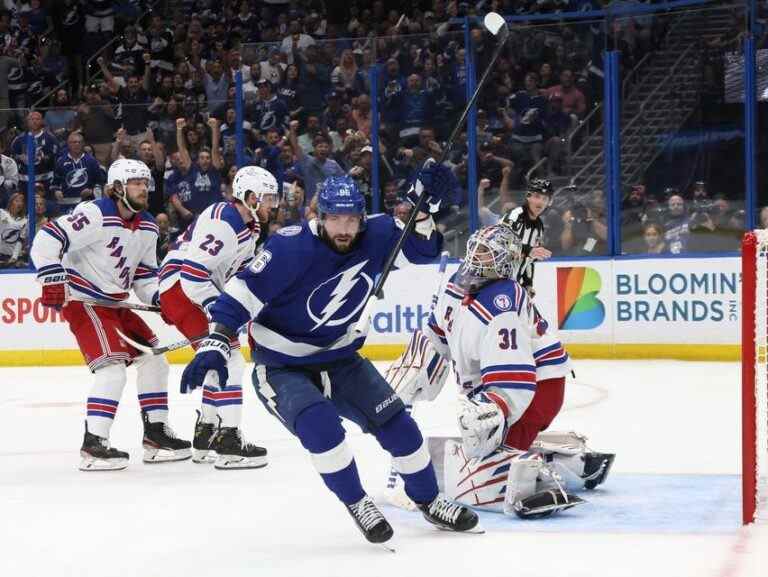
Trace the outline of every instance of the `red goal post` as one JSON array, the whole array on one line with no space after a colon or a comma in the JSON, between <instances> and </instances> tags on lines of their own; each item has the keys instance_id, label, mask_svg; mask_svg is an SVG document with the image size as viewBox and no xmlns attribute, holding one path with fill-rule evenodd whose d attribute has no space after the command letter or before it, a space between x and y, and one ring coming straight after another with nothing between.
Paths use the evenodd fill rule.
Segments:
<instances>
[{"instance_id":1,"label":"red goal post","mask_svg":"<svg viewBox=\"0 0 768 577\"><path fill-rule=\"evenodd\" d=\"M768 520L768 396L768 230L757 230L745 234L742 243L742 333L741 344L742 380L742 474L743 524Z\"/></svg>"}]
</instances>

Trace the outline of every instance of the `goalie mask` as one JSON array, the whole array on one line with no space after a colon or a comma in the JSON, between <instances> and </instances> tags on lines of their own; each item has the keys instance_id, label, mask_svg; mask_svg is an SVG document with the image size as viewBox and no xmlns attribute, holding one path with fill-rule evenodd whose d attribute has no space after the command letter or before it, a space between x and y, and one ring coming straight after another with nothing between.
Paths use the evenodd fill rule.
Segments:
<instances>
[{"instance_id":1,"label":"goalie mask","mask_svg":"<svg viewBox=\"0 0 768 577\"><path fill-rule=\"evenodd\" d=\"M466 255L459 271L458 284L469 293L474 293L493 280L515 278L522 258L522 245L510 227L503 224L498 224L492 226L481 228L470 236L467 243Z\"/></svg>"}]
</instances>

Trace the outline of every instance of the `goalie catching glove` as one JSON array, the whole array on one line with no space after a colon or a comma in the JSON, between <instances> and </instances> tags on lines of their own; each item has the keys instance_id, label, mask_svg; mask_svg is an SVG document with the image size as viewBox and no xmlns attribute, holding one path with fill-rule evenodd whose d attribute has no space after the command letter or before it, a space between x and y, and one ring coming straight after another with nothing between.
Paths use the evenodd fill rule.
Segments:
<instances>
[{"instance_id":1,"label":"goalie catching glove","mask_svg":"<svg viewBox=\"0 0 768 577\"><path fill-rule=\"evenodd\" d=\"M505 416L500 407L483 392L470 399L464 398L460 399L460 406L458 418L464 452L467 458L472 459L485 457L497 449L501 444L505 436L506 424Z\"/></svg>"},{"instance_id":2,"label":"goalie catching glove","mask_svg":"<svg viewBox=\"0 0 768 577\"><path fill-rule=\"evenodd\" d=\"M419 401L433 401L441 391L449 373L449 365L445 358L436 350L427 336L421 330L416 330L413 334L410 342L404 353L385 371L385 379L407 406Z\"/></svg>"}]
</instances>

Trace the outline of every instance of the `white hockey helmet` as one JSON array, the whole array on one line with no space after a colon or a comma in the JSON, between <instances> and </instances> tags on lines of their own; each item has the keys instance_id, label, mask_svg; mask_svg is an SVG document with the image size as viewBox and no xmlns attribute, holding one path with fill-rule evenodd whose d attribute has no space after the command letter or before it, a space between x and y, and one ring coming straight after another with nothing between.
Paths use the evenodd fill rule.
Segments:
<instances>
[{"instance_id":1,"label":"white hockey helmet","mask_svg":"<svg viewBox=\"0 0 768 577\"><path fill-rule=\"evenodd\" d=\"M119 159L112 163L108 170L107 181L109 185L114 185L115 182L120 182L123 187L132 179L151 179L151 172L145 163L137 160L129 159Z\"/></svg>"},{"instance_id":2,"label":"white hockey helmet","mask_svg":"<svg viewBox=\"0 0 768 577\"><path fill-rule=\"evenodd\" d=\"M142 179L151 180L151 171L145 163L137 160L129 159L117 159L109 168L107 176L107 185L111 187L115 194L131 212L136 213L140 212L133 207L128 199L126 189L129 180L138 179ZM114 186L118 181L121 185L119 188Z\"/></svg>"},{"instance_id":3,"label":"white hockey helmet","mask_svg":"<svg viewBox=\"0 0 768 577\"><path fill-rule=\"evenodd\" d=\"M268 171L260 167L254 166L246 166L239 169L234 177L232 187L233 197L243 203L243 205L250 209L254 219L258 219L256 211L261 204L265 196L274 195L276 200L278 193L278 186L275 177ZM250 207L247 202L247 198L252 191L255 194L257 203L255 207Z\"/></svg>"}]
</instances>

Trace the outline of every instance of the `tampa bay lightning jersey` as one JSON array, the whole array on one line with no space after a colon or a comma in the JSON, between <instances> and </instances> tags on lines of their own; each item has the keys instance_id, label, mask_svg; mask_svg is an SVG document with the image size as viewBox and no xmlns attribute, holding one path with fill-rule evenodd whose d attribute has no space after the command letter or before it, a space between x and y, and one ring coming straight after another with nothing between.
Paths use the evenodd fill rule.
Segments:
<instances>
[{"instance_id":1,"label":"tampa bay lightning jersey","mask_svg":"<svg viewBox=\"0 0 768 577\"><path fill-rule=\"evenodd\" d=\"M350 252L342 255L331 249L319 236L317 220L302 225L283 228L270 238L248 268L228 282L223 293L211 307L212 323L221 323L234 331L250 320L249 334L254 362L258 364L294 366L328 362L350 356L364 344L365 335L359 336L353 331L376 279L402 231L402 224L386 214L368 217L366 228ZM412 264L425 264L431 262L439 255L442 245L442 235L434 231L429 239L413 233L408 236L395 263L398 268Z\"/></svg>"}]
</instances>

